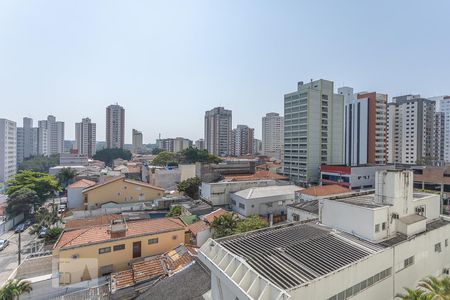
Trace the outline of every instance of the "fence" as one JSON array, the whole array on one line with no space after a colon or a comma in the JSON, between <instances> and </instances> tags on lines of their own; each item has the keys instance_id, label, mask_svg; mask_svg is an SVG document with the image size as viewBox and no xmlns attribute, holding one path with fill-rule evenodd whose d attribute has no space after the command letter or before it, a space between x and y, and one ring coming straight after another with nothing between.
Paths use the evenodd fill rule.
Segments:
<instances>
[{"instance_id":1,"label":"fence","mask_svg":"<svg viewBox=\"0 0 450 300\"><path fill-rule=\"evenodd\" d=\"M23 213L21 214L14 217L15 218L10 219L7 221L0 223L0 235L6 232L7 232L13 228L18 224L24 219L24 215Z\"/></svg>"}]
</instances>

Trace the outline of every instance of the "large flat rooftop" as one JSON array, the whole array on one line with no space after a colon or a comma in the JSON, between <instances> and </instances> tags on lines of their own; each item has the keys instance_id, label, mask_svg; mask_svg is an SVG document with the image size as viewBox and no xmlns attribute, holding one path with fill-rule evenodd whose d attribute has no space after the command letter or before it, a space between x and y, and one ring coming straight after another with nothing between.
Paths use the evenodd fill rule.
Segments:
<instances>
[{"instance_id":1,"label":"large flat rooftop","mask_svg":"<svg viewBox=\"0 0 450 300\"><path fill-rule=\"evenodd\" d=\"M375 245L367 248L368 242L358 243L357 239L349 239L344 235L334 232L329 228L313 223L295 223L279 227L275 227L233 237L222 239L218 241L221 245L232 253L246 259L247 263L263 276L280 288L287 289L300 285L339 269L374 253L380 248Z\"/></svg>"}]
</instances>

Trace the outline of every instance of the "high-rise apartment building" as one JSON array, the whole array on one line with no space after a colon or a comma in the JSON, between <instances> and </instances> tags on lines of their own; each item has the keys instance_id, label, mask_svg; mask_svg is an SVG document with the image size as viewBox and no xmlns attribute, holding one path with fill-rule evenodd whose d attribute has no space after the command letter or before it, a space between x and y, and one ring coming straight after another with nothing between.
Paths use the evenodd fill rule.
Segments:
<instances>
[{"instance_id":1,"label":"high-rise apartment building","mask_svg":"<svg viewBox=\"0 0 450 300\"><path fill-rule=\"evenodd\" d=\"M161 149L165 151L176 153L188 148L192 146L192 144L193 144L191 140L180 137L175 138L157 139L156 144L157 148Z\"/></svg>"},{"instance_id":2,"label":"high-rise apartment building","mask_svg":"<svg viewBox=\"0 0 450 300\"><path fill-rule=\"evenodd\" d=\"M125 112L124 108L117 104L111 105L106 108L106 138L107 148L123 148L125 136Z\"/></svg>"},{"instance_id":3,"label":"high-rise apartment building","mask_svg":"<svg viewBox=\"0 0 450 300\"><path fill-rule=\"evenodd\" d=\"M35 136L37 131L33 127L33 119L25 117L23 120L23 127L17 127L17 164L20 164L25 159L37 154L37 137Z\"/></svg>"},{"instance_id":4,"label":"high-rise apartment building","mask_svg":"<svg viewBox=\"0 0 450 300\"><path fill-rule=\"evenodd\" d=\"M246 125L237 125L237 128L232 130L232 155L239 157L239 156L250 155L254 155L253 139L254 141L254 129L249 127Z\"/></svg>"},{"instance_id":5,"label":"high-rise apartment building","mask_svg":"<svg viewBox=\"0 0 450 300\"><path fill-rule=\"evenodd\" d=\"M81 122L75 124L75 146L78 151L78 155L86 155L91 158L96 152L96 123L92 123L90 118L83 118Z\"/></svg>"},{"instance_id":6,"label":"high-rise apartment building","mask_svg":"<svg viewBox=\"0 0 450 300\"><path fill-rule=\"evenodd\" d=\"M306 184L319 181L321 164L342 164L344 155L344 96L334 93L334 82L321 79L305 84L299 81L297 91L284 95L284 157L283 166L284 174L297 184Z\"/></svg>"},{"instance_id":7,"label":"high-rise apartment building","mask_svg":"<svg viewBox=\"0 0 450 300\"><path fill-rule=\"evenodd\" d=\"M38 121L37 136L37 142L38 154L44 155L48 156L54 154L60 154L64 152L64 122L56 121L56 117L49 115L46 120Z\"/></svg>"},{"instance_id":8,"label":"high-rise apartment building","mask_svg":"<svg viewBox=\"0 0 450 300\"><path fill-rule=\"evenodd\" d=\"M450 162L450 96L438 96L436 97L431 97L426 99L435 101L436 105L436 111L437 113L436 118L436 122L442 122L441 127L443 139L440 143L435 144L435 156L438 152L442 151L443 155L443 159L442 160L446 162ZM435 129L435 133L439 134L439 129ZM436 136L436 140L440 137ZM440 125L434 123L438 126Z\"/></svg>"},{"instance_id":9,"label":"high-rise apartment building","mask_svg":"<svg viewBox=\"0 0 450 300\"><path fill-rule=\"evenodd\" d=\"M195 148L200 149L198 150L203 150L205 149L204 140L205 139L197 139L199 140L195 141Z\"/></svg>"},{"instance_id":10,"label":"high-rise apartment building","mask_svg":"<svg viewBox=\"0 0 450 300\"><path fill-rule=\"evenodd\" d=\"M142 132L135 129L132 129L132 140L133 152L135 153L139 153L142 151L143 143L143 136Z\"/></svg>"},{"instance_id":11,"label":"high-rise apartment building","mask_svg":"<svg viewBox=\"0 0 450 300\"><path fill-rule=\"evenodd\" d=\"M205 142L205 146L209 153L220 156L226 156L231 154L232 134L232 111L224 109L224 107L217 107L205 113L205 136L204 140Z\"/></svg>"},{"instance_id":12,"label":"high-rise apartment building","mask_svg":"<svg viewBox=\"0 0 450 300\"><path fill-rule=\"evenodd\" d=\"M446 137L445 122L446 124L445 113L441 112L436 112L435 115L434 127L433 154L433 160L441 164L445 163ZM448 142L448 137L447 140Z\"/></svg>"},{"instance_id":13,"label":"high-rise apartment building","mask_svg":"<svg viewBox=\"0 0 450 300\"><path fill-rule=\"evenodd\" d=\"M347 87L338 88L338 93L344 97L345 109L344 113L345 123L345 137L344 150L345 154L344 163L350 166L367 165L379 165L386 164L387 160L387 95L374 92L364 92L353 94L353 88Z\"/></svg>"},{"instance_id":14,"label":"high-rise apartment building","mask_svg":"<svg viewBox=\"0 0 450 300\"><path fill-rule=\"evenodd\" d=\"M258 139L254 139L253 142L253 154L262 154L263 152L262 141Z\"/></svg>"},{"instance_id":15,"label":"high-rise apartment building","mask_svg":"<svg viewBox=\"0 0 450 300\"><path fill-rule=\"evenodd\" d=\"M5 119L0 119L0 182L5 182L11 179L16 174L17 168L17 163L16 159L17 153L17 141L16 122Z\"/></svg>"},{"instance_id":16,"label":"high-rise apartment building","mask_svg":"<svg viewBox=\"0 0 450 300\"><path fill-rule=\"evenodd\" d=\"M410 164L423 163L427 164L434 162L434 144L435 102L427 99L421 98L420 95L406 95L404 96L394 97L392 102L388 104L388 163Z\"/></svg>"},{"instance_id":17,"label":"high-rise apartment building","mask_svg":"<svg viewBox=\"0 0 450 300\"><path fill-rule=\"evenodd\" d=\"M262 153L267 156L273 157L277 159L281 159L283 151L284 127L284 118L277 113L267 113L265 117L262 118Z\"/></svg>"}]
</instances>

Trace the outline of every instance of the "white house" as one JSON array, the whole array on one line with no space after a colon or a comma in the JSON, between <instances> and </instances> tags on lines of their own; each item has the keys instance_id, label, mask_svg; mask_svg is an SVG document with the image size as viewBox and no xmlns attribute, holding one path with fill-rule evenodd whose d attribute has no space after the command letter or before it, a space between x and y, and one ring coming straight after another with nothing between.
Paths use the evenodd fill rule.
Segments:
<instances>
[{"instance_id":1,"label":"white house","mask_svg":"<svg viewBox=\"0 0 450 300\"><path fill-rule=\"evenodd\" d=\"M419 280L431 275L438 276L449 273L450 263L450 219L440 215L439 195L413 192L413 173L409 171L389 171L379 171L376 176L375 192L362 193L319 200L319 222L295 222L216 240L209 239L200 249L199 258L211 271L211 298L223 300L246 299L320 299L333 300L346 299L365 300L394 299L397 293L404 293L404 287L415 288Z\"/></svg>"},{"instance_id":2,"label":"white house","mask_svg":"<svg viewBox=\"0 0 450 300\"><path fill-rule=\"evenodd\" d=\"M84 202L82 194L82 191L86 188L87 188L96 184L94 181L91 181L86 179L82 179L73 183L67 187L67 196L68 208L71 209L84 209Z\"/></svg>"},{"instance_id":3,"label":"white house","mask_svg":"<svg viewBox=\"0 0 450 300\"><path fill-rule=\"evenodd\" d=\"M291 222L301 221L305 221L314 219L318 218L318 200L311 200L309 201L298 202L291 204L287 205L287 220Z\"/></svg>"},{"instance_id":4,"label":"white house","mask_svg":"<svg viewBox=\"0 0 450 300\"><path fill-rule=\"evenodd\" d=\"M272 216L286 215L286 205L294 203L295 192L300 188L294 185L287 185L283 186L256 187L247 189L231 194L231 206L232 210L244 216L258 215L265 216L274 215Z\"/></svg>"}]
</instances>

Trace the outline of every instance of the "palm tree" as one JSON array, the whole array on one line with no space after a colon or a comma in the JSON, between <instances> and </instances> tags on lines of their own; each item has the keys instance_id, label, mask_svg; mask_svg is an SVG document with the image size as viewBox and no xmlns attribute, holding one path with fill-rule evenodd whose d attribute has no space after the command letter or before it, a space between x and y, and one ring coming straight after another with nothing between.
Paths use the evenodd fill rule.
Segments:
<instances>
[{"instance_id":1,"label":"palm tree","mask_svg":"<svg viewBox=\"0 0 450 300\"><path fill-rule=\"evenodd\" d=\"M30 293L32 290L32 286L30 281L28 281L20 279L11 279L13 280L8 280L4 286L0 288L0 300L12 300L19 299L19 296L25 293Z\"/></svg>"},{"instance_id":2,"label":"palm tree","mask_svg":"<svg viewBox=\"0 0 450 300\"><path fill-rule=\"evenodd\" d=\"M214 234L214 238L218 238L227 236L231 235L235 233L235 230L238 224L239 218L236 214L232 213L228 213L216 218L215 218L211 225L211 227L213 230Z\"/></svg>"},{"instance_id":3,"label":"palm tree","mask_svg":"<svg viewBox=\"0 0 450 300\"><path fill-rule=\"evenodd\" d=\"M433 300L449 300L450 298L450 279L449 277L445 277L441 279L431 276L430 276L425 279L419 282L418 287L426 291L426 294L431 295Z\"/></svg>"},{"instance_id":4,"label":"palm tree","mask_svg":"<svg viewBox=\"0 0 450 300\"><path fill-rule=\"evenodd\" d=\"M76 170L69 167L70 168L63 168L57 176L61 186L64 188L65 188L70 184L77 175L78 173Z\"/></svg>"},{"instance_id":5,"label":"palm tree","mask_svg":"<svg viewBox=\"0 0 450 300\"><path fill-rule=\"evenodd\" d=\"M423 290L418 289L414 290L409 288L405 288L406 294L397 294L396 297L397 298L404 300L431 300L432 298L432 296L425 293L425 291Z\"/></svg>"}]
</instances>

